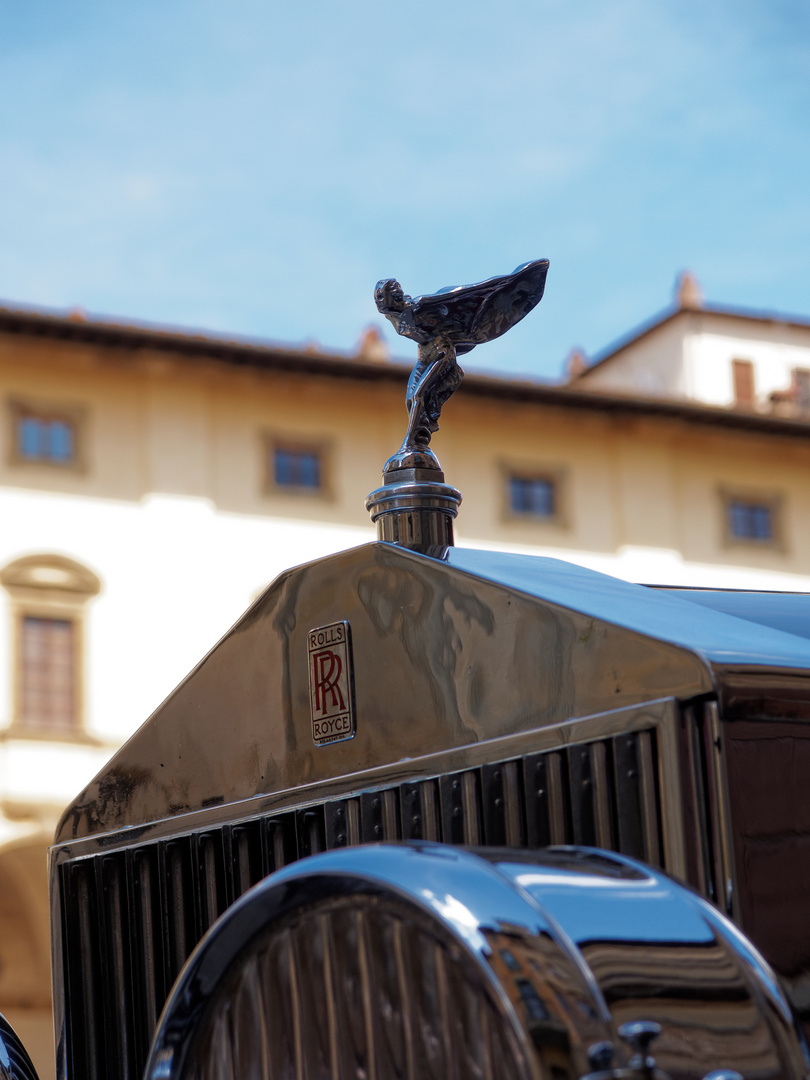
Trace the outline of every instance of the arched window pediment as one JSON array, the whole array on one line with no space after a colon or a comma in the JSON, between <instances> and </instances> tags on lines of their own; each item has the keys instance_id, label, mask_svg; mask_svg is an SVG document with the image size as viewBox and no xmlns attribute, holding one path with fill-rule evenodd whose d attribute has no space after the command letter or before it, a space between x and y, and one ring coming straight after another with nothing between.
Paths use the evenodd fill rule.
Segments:
<instances>
[{"instance_id":1,"label":"arched window pediment","mask_svg":"<svg viewBox=\"0 0 810 1080\"><path fill-rule=\"evenodd\" d=\"M16 559L0 571L0 582L8 591L21 590L49 590L70 594L75 597L87 598L97 595L101 589L101 581L95 573L85 566L67 557L53 554L35 554Z\"/></svg>"}]
</instances>

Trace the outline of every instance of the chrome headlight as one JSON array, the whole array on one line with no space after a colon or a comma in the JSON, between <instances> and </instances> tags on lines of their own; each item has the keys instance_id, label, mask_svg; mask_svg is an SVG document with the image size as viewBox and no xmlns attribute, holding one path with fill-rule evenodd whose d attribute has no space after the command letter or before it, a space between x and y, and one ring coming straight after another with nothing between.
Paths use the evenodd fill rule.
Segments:
<instances>
[{"instance_id":1,"label":"chrome headlight","mask_svg":"<svg viewBox=\"0 0 810 1080\"><path fill-rule=\"evenodd\" d=\"M587 1071L587 1046L609 1038L608 1018L593 998L586 974L577 968L536 905L487 862L470 853L437 845L363 847L316 856L282 871L257 886L223 916L191 957L166 1005L144 1075L151 1080L220 1080L227 1078L417 1078L479 1077L483 1080L538 1080L553 1065L569 1076Z\"/></svg>"},{"instance_id":2,"label":"chrome headlight","mask_svg":"<svg viewBox=\"0 0 810 1080\"><path fill-rule=\"evenodd\" d=\"M491 849L484 858L463 849L423 844L364 846L306 858L263 881L228 910L198 946L180 976L165 1007L146 1067L145 1080L447 1080L542 1080L598 1074L599 1080L650 1076L700 1080L717 1068L760 1078L806 1077L807 1061L788 1006L767 967L730 923L697 896L647 867L605 852L561 848L531 853Z\"/></svg>"},{"instance_id":3,"label":"chrome headlight","mask_svg":"<svg viewBox=\"0 0 810 1080\"><path fill-rule=\"evenodd\" d=\"M20 1040L7 1020L0 1013L0 1080L37 1080L37 1074L31 1061Z\"/></svg>"}]
</instances>

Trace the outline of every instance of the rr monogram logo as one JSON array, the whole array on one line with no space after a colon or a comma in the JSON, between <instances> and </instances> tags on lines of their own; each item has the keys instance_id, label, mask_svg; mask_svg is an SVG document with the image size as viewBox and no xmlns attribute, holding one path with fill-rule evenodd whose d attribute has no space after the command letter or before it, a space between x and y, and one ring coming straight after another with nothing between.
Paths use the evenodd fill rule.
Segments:
<instances>
[{"instance_id":1,"label":"rr monogram logo","mask_svg":"<svg viewBox=\"0 0 810 1080\"><path fill-rule=\"evenodd\" d=\"M308 635L308 654L310 703L313 741L320 746L353 738L355 730L351 633L349 624L346 620L311 630Z\"/></svg>"},{"instance_id":2,"label":"rr monogram logo","mask_svg":"<svg viewBox=\"0 0 810 1080\"><path fill-rule=\"evenodd\" d=\"M315 690L315 711L322 715L327 712L326 694L331 695L330 707L345 710L346 706L339 682L343 666L341 658L334 652L326 650L312 655L311 660L314 668Z\"/></svg>"}]
</instances>

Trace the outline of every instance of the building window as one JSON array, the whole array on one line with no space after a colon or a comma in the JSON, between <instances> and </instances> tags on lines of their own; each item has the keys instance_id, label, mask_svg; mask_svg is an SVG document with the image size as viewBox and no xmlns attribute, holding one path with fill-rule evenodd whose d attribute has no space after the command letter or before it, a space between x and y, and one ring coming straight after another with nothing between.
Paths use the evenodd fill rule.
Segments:
<instances>
[{"instance_id":1,"label":"building window","mask_svg":"<svg viewBox=\"0 0 810 1080\"><path fill-rule=\"evenodd\" d=\"M509 480L509 499L511 511L516 514L545 518L550 518L554 516L556 511L555 488L554 481L546 477L529 477L512 475Z\"/></svg>"},{"instance_id":2,"label":"building window","mask_svg":"<svg viewBox=\"0 0 810 1080\"><path fill-rule=\"evenodd\" d=\"M266 442L267 477L267 488L271 491L298 494L322 495L328 492L327 475L328 456L325 446L299 443L291 441L268 438Z\"/></svg>"},{"instance_id":3,"label":"building window","mask_svg":"<svg viewBox=\"0 0 810 1080\"><path fill-rule=\"evenodd\" d=\"M755 406L755 389L754 366L753 361L738 359L733 359L732 365L734 400L734 405L739 408L750 409Z\"/></svg>"},{"instance_id":4,"label":"building window","mask_svg":"<svg viewBox=\"0 0 810 1080\"><path fill-rule=\"evenodd\" d=\"M561 519L561 480L556 471L531 472L507 468L504 475L505 483L505 505L507 517L559 523Z\"/></svg>"},{"instance_id":5,"label":"building window","mask_svg":"<svg viewBox=\"0 0 810 1080\"><path fill-rule=\"evenodd\" d=\"M776 495L749 495L734 493L723 493L726 542L730 544L745 544L776 548L782 547L781 499Z\"/></svg>"},{"instance_id":6,"label":"building window","mask_svg":"<svg viewBox=\"0 0 810 1080\"><path fill-rule=\"evenodd\" d=\"M0 582L9 595L14 651L14 703L11 725L16 734L62 738L88 737L83 733L82 706L82 646L86 603L101 590L99 579L86 567L62 556L44 554L22 557L0 570Z\"/></svg>"},{"instance_id":7,"label":"building window","mask_svg":"<svg viewBox=\"0 0 810 1080\"><path fill-rule=\"evenodd\" d=\"M773 509L771 505L737 499L730 499L728 505L729 533L735 539L769 542L773 540L774 534Z\"/></svg>"},{"instance_id":8,"label":"building window","mask_svg":"<svg viewBox=\"0 0 810 1080\"><path fill-rule=\"evenodd\" d=\"M76 627L73 619L22 615L20 629L20 694L18 723L27 731L73 731L77 725L76 674Z\"/></svg>"},{"instance_id":9,"label":"building window","mask_svg":"<svg viewBox=\"0 0 810 1080\"><path fill-rule=\"evenodd\" d=\"M78 464L79 420L79 410L53 409L17 402L10 402L12 439L11 446L11 460L16 463L53 465L61 467L74 467Z\"/></svg>"},{"instance_id":10,"label":"building window","mask_svg":"<svg viewBox=\"0 0 810 1080\"><path fill-rule=\"evenodd\" d=\"M321 488L321 461L319 452L311 449L296 449L280 446L275 448L273 465L275 485L279 487L317 489Z\"/></svg>"},{"instance_id":11,"label":"building window","mask_svg":"<svg viewBox=\"0 0 810 1080\"><path fill-rule=\"evenodd\" d=\"M804 369L795 369L793 372L793 383L795 391L795 397L796 403L801 410L810 410L810 370Z\"/></svg>"}]
</instances>

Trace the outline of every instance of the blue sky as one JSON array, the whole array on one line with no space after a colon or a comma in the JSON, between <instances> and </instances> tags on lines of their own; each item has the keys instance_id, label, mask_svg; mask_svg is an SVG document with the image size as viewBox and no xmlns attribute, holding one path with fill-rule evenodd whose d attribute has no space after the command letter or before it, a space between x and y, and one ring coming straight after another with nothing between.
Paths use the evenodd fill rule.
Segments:
<instances>
[{"instance_id":1,"label":"blue sky","mask_svg":"<svg viewBox=\"0 0 810 1080\"><path fill-rule=\"evenodd\" d=\"M371 294L377 278L396 275L411 294L483 279L540 256L552 262L542 306L506 337L472 352L463 365L556 378L571 346L593 354L668 304L677 272L692 268L711 302L810 316L810 12L805 0L466 0L260 2L247 0L0 0L0 297L7 303L84 308L93 313L350 350L376 314ZM414 349L379 320L397 355L410 359Z\"/></svg>"}]
</instances>

